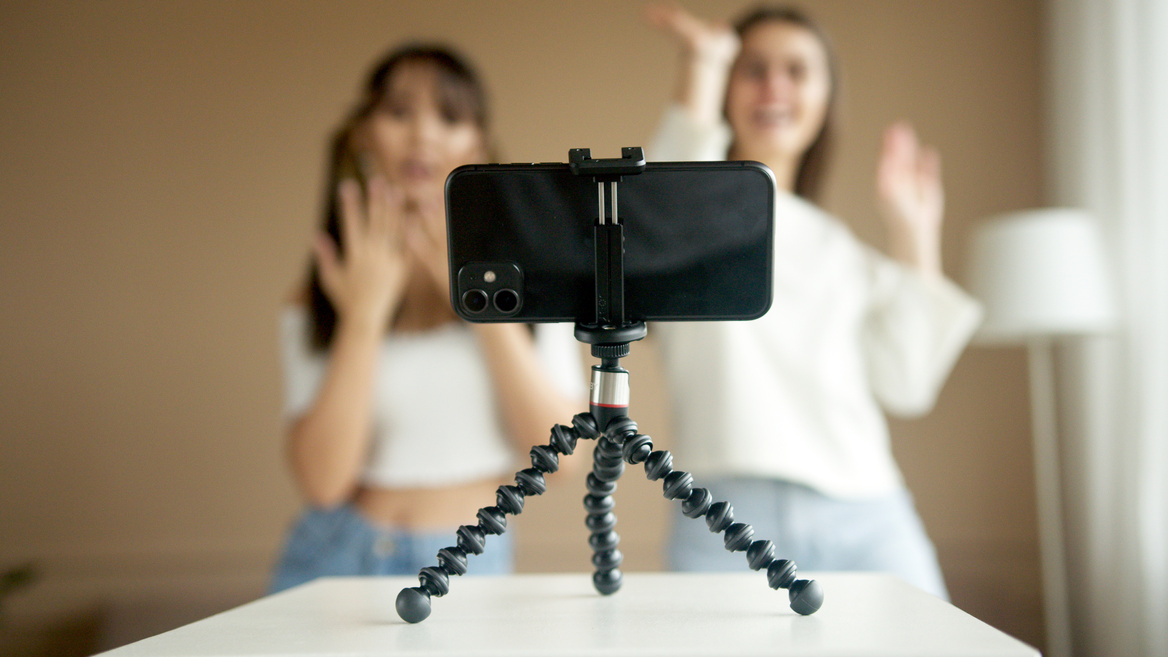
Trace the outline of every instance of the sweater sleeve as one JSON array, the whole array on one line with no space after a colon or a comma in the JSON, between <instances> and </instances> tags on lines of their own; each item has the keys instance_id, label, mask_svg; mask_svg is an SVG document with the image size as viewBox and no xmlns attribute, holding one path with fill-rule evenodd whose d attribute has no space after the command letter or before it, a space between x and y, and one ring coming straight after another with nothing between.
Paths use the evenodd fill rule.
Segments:
<instances>
[{"instance_id":1,"label":"sweater sleeve","mask_svg":"<svg viewBox=\"0 0 1168 657\"><path fill-rule=\"evenodd\" d=\"M863 326L861 339L872 391L882 406L892 414L908 416L922 415L930 411L954 364L980 324L983 312L980 304L948 279L924 277L865 246L871 275L871 300L870 311Z\"/></svg>"},{"instance_id":2,"label":"sweater sleeve","mask_svg":"<svg viewBox=\"0 0 1168 657\"><path fill-rule=\"evenodd\" d=\"M675 104L670 104L666 109L655 133L648 147L647 158L654 161L719 161L724 160L731 141L731 128L723 122L708 127L695 122L683 108Z\"/></svg>"}]
</instances>

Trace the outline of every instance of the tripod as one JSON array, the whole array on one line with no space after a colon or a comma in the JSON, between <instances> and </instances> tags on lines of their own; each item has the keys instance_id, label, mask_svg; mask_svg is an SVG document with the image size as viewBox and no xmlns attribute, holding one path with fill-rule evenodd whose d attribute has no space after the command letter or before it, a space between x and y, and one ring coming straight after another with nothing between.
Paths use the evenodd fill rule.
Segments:
<instances>
[{"instance_id":1,"label":"tripod","mask_svg":"<svg viewBox=\"0 0 1168 657\"><path fill-rule=\"evenodd\" d=\"M572 417L571 425L554 425L548 445L536 445L529 451L532 467L516 472L514 485L502 485L496 491L496 505L478 509L477 524L458 527L456 545L438 551L438 566L423 567L419 573L420 586L403 588L396 599L396 610L403 620L417 624L431 614L431 598L448 594L450 575L464 575L468 569L468 556L483 553L487 536L506 532L506 514L521 514L526 498L546 492L544 475L558 471L560 455L572 455L579 439L597 440L584 505L594 568L593 583L597 591L607 596L618 591L623 582L613 494L627 464L643 464L648 480L661 481L665 498L680 501L683 514L690 519L703 518L712 533L722 533L726 550L745 553L749 569L765 570L769 587L788 590L791 609L802 615L813 614L823 603L823 590L815 580L797 579L795 563L775 556L775 547L770 540L755 540L752 526L734 520L733 508L727 501L714 501L709 490L695 486L692 474L674 469L669 451L654 451L651 437L638 433L638 426L629 416L629 372L620 366L620 359L630 354L630 343L646 337L648 327L642 322L624 321L623 232L617 209L617 188L622 176L639 174L646 167L641 148L624 148L620 159L592 159L588 149L571 149L570 165L574 174L592 176L598 186L599 218L594 228L596 310L595 323L576 323L575 338L591 346L591 354L601 362L592 366L589 411ZM606 212L605 185L609 187L610 210Z\"/></svg>"}]
</instances>

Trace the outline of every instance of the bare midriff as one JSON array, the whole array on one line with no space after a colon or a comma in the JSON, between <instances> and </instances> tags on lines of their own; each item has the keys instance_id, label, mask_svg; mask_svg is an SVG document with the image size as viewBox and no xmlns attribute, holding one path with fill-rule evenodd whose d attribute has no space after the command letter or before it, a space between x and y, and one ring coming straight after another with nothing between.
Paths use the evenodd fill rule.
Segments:
<instances>
[{"instance_id":1,"label":"bare midriff","mask_svg":"<svg viewBox=\"0 0 1168 657\"><path fill-rule=\"evenodd\" d=\"M476 482L439 488L396 488L362 487L357 493L353 503L356 509L368 520L376 525L418 530L428 530L454 528L460 525L477 523L476 516L478 509L495 505L495 490L504 481L489 479Z\"/></svg>"}]
</instances>

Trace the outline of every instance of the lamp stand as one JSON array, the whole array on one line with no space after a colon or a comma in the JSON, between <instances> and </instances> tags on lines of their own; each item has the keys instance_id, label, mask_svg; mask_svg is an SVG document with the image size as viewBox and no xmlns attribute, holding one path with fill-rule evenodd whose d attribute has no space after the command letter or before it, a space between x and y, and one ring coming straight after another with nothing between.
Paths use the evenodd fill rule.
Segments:
<instances>
[{"instance_id":1,"label":"lamp stand","mask_svg":"<svg viewBox=\"0 0 1168 657\"><path fill-rule=\"evenodd\" d=\"M1054 383L1053 342L1049 337L1037 336L1028 339L1027 343L1036 483L1039 539L1040 545L1046 642L1045 654L1049 657L1071 657L1071 641L1066 579L1067 575L1064 543L1061 464L1056 415L1056 400Z\"/></svg>"}]
</instances>

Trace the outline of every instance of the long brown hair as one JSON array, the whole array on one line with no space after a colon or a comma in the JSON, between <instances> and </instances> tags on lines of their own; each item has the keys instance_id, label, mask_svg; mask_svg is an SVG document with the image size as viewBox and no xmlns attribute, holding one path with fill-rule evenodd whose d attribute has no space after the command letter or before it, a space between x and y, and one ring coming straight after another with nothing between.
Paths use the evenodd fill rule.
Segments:
<instances>
[{"instance_id":1,"label":"long brown hair","mask_svg":"<svg viewBox=\"0 0 1168 657\"><path fill-rule=\"evenodd\" d=\"M488 132L487 94L477 74L465 59L446 46L430 44L411 44L392 51L375 63L367 77L358 101L347 117L333 134L329 142L326 184L323 196L322 221L324 229L341 249L338 186L343 179L354 179L364 184L366 166L356 142L358 130L386 99L393 74L403 64L422 64L433 68L436 73L438 102L444 115L456 120L471 120L487 140ZM324 350L331 342L337 323L336 310L323 290L317 265L313 262L310 267L308 288L313 347Z\"/></svg>"},{"instance_id":2,"label":"long brown hair","mask_svg":"<svg viewBox=\"0 0 1168 657\"><path fill-rule=\"evenodd\" d=\"M834 145L835 127L840 80L839 69L831 43L822 29L801 10L790 6L759 6L749 11L735 22L734 28L740 39L752 28L761 23L773 21L789 23L809 31L820 41L826 55L828 66L830 88L824 121L820 131L800 160L797 170L794 190L797 195L812 201L819 201L831 151Z\"/></svg>"}]
</instances>

